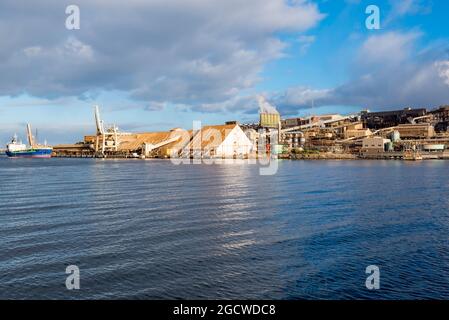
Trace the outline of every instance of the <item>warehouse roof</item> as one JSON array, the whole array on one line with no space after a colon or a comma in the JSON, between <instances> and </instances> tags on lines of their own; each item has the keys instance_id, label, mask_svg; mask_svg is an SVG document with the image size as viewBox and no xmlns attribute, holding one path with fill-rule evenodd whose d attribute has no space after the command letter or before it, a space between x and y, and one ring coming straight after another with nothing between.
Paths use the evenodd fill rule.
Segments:
<instances>
[{"instance_id":1,"label":"warehouse roof","mask_svg":"<svg viewBox=\"0 0 449 320\"><path fill-rule=\"evenodd\" d=\"M229 124L227 125L220 125L204 126L201 130L201 136L198 134L196 134L192 141L189 143L188 148L192 149L201 145L201 149L218 147L226 138L229 134L238 124Z\"/></svg>"},{"instance_id":2,"label":"warehouse roof","mask_svg":"<svg viewBox=\"0 0 449 320\"><path fill-rule=\"evenodd\" d=\"M192 148L193 144L192 145L192 130L187 131L182 129L177 128L170 131L137 133L132 134L120 135L118 150L121 151L134 151L140 149L145 144L151 144L155 145L179 135L179 140L166 145L164 146L168 148L180 142L183 138L188 148ZM204 126L201 130L201 148L210 147L217 147L223 142L228 135L238 124L234 123L235 124L216 125ZM95 136L85 136L85 141L91 142L95 141ZM196 134L193 140L194 143L200 139L200 135Z\"/></svg>"},{"instance_id":3,"label":"warehouse roof","mask_svg":"<svg viewBox=\"0 0 449 320\"><path fill-rule=\"evenodd\" d=\"M132 151L137 150L141 148L143 144L152 144L154 145L162 142L176 136L178 134L175 132L168 131L166 132L159 132L143 133L139 133L123 136L120 137L120 143L118 149L123 151L128 150Z\"/></svg>"}]
</instances>

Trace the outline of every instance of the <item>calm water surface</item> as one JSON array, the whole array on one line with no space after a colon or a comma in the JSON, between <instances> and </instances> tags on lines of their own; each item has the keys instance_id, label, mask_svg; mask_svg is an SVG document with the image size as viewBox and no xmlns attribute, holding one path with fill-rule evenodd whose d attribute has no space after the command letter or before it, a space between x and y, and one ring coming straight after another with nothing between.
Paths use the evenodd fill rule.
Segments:
<instances>
[{"instance_id":1,"label":"calm water surface","mask_svg":"<svg viewBox=\"0 0 449 320\"><path fill-rule=\"evenodd\" d=\"M380 161L282 161L275 176L259 176L259 166L246 164L190 165L174 166L170 161L154 160L37 159L33 160L0 158L0 299L83 299L87 298L114 299L204 298L281 299L388 299L449 298L449 162L439 161L410 162ZM65 267L73 264L79 266L81 273L81 290L69 292L65 287ZM373 263L381 269L381 290L370 291L365 288L365 268Z\"/></svg>"}]
</instances>

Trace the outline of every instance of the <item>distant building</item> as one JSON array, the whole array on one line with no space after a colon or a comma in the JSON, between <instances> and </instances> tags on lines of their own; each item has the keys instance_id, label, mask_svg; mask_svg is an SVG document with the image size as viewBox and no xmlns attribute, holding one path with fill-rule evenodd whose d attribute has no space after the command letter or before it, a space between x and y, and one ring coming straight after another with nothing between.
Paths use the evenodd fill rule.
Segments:
<instances>
[{"instance_id":1,"label":"distant building","mask_svg":"<svg viewBox=\"0 0 449 320\"><path fill-rule=\"evenodd\" d=\"M275 106L271 105L265 98L264 96L260 95L259 94L258 98L258 102L260 110L260 125L261 127L270 128L278 128L281 121L279 112L276 110Z\"/></svg>"},{"instance_id":2,"label":"distant building","mask_svg":"<svg viewBox=\"0 0 449 320\"><path fill-rule=\"evenodd\" d=\"M328 121L338 121L344 118L342 116L338 114L325 114L327 115L322 115L312 116L311 118L311 122Z\"/></svg>"},{"instance_id":3,"label":"distant building","mask_svg":"<svg viewBox=\"0 0 449 320\"><path fill-rule=\"evenodd\" d=\"M166 132L158 132L138 133L125 136L120 138L120 141L118 149L121 151L127 150L134 151L139 149L145 144L157 144L170 138L170 132L168 131Z\"/></svg>"},{"instance_id":4,"label":"distant building","mask_svg":"<svg viewBox=\"0 0 449 320\"><path fill-rule=\"evenodd\" d=\"M449 127L449 106L442 106L437 109L430 112L434 116L435 122L435 130L438 132L447 132Z\"/></svg>"},{"instance_id":5,"label":"distant building","mask_svg":"<svg viewBox=\"0 0 449 320\"><path fill-rule=\"evenodd\" d=\"M347 139L354 138L358 138L370 136L373 134L371 130L370 129L366 129L360 128L362 129L347 129L344 133L344 138Z\"/></svg>"},{"instance_id":6,"label":"distant building","mask_svg":"<svg viewBox=\"0 0 449 320\"><path fill-rule=\"evenodd\" d=\"M272 128L277 128L279 125L280 119L280 115L275 113L260 113L260 125L261 127Z\"/></svg>"},{"instance_id":7,"label":"distant building","mask_svg":"<svg viewBox=\"0 0 449 320\"><path fill-rule=\"evenodd\" d=\"M337 123L339 121L344 121L346 118L338 114L329 114L325 115L317 115L306 118L299 118L301 117L294 118L290 118L281 120L281 124L282 128L290 128L299 126L314 125L318 124L321 122L325 123L329 122L329 123L333 122ZM332 126L330 124L326 126Z\"/></svg>"},{"instance_id":8,"label":"distant building","mask_svg":"<svg viewBox=\"0 0 449 320\"><path fill-rule=\"evenodd\" d=\"M347 130L359 130L363 129L363 123L359 122L352 122L354 123L349 123L346 127Z\"/></svg>"},{"instance_id":9,"label":"distant building","mask_svg":"<svg viewBox=\"0 0 449 320\"><path fill-rule=\"evenodd\" d=\"M246 157L254 150L254 144L236 122L232 122L224 125L203 126L198 132L177 128L164 132L155 132L128 134L119 137L118 149L117 153L128 154L135 153L146 156L169 157L176 155L188 154L192 156L198 154L203 156L222 158ZM85 144L92 144L96 136L85 136Z\"/></svg>"},{"instance_id":10,"label":"distant building","mask_svg":"<svg viewBox=\"0 0 449 320\"><path fill-rule=\"evenodd\" d=\"M298 126L301 120L301 118L289 118L287 119L282 119L281 122L281 127L284 128L289 128Z\"/></svg>"},{"instance_id":11,"label":"distant building","mask_svg":"<svg viewBox=\"0 0 449 320\"><path fill-rule=\"evenodd\" d=\"M243 130L245 134L251 142L253 147L253 150L257 150L258 143L259 139L259 133L254 129L250 128L247 128Z\"/></svg>"},{"instance_id":12,"label":"distant building","mask_svg":"<svg viewBox=\"0 0 449 320\"><path fill-rule=\"evenodd\" d=\"M382 137L378 136L374 136L372 137L364 138L362 142L362 147L361 152L364 153L369 154L373 154L385 152L385 145L390 142L391 142L390 139L386 139Z\"/></svg>"},{"instance_id":13,"label":"distant building","mask_svg":"<svg viewBox=\"0 0 449 320\"><path fill-rule=\"evenodd\" d=\"M298 117L296 118L290 118L281 120L281 127L284 128L290 128L305 125L310 123L310 119L300 118L302 117Z\"/></svg>"},{"instance_id":14,"label":"distant building","mask_svg":"<svg viewBox=\"0 0 449 320\"><path fill-rule=\"evenodd\" d=\"M421 123L423 124L401 124L396 127L396 130L399 132L402 139L426 139L431 138L435 136L435 132L434 128L431 124L425 123Z\"/></svg>"},{"instance_id":15,"label":"distant building","mask_svg":"<svg viewBox=\"0 0 449 320\"><path fill-rule=\"evenodd\" d=\"M361 116L362 120L367 128L372 129L378 129L396 126L400 124L405 124L410 123L415 118L424 116L427 114L427 110L423 108L417 109L406 108L402 110L379 112L362 112Z\"/></svg>"},{"instance_id":16,"label":"distant building","mask_svg":"<svg viewBox=\"0 0 449 320\"><path fill-rule=\"evenodd\" d=\"M431 113L437 115L439 119L444 120L449 120L449 106L440 106L439 108L430 112Z\"/></svg>"},{"instance_id":17,"label":"distant building","mask_svg":"<svg viewBox=\"0 0 449 320\"><path fill-rule=\"evenodd\" d=\"M248 156L253 150L254 144L237 124L232 124L228 125L224 125L206 126L194 135L192 139L184 149L189 151L193 155L215 158L243 158Z\"/></svg>"}]
</instances>

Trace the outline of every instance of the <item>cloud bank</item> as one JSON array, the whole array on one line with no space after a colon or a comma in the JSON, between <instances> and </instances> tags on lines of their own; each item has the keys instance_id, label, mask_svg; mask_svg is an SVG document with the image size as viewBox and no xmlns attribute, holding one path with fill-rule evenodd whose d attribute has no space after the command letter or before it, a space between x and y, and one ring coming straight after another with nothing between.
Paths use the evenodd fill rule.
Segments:
<instances>
[{"instance_id":1,"label":"cloud bank","mask_svg":"<svg viewBox=\"0 0 449 320\"><path fill-rule=\"evenodd\" d=\"M289 43L279 39L279 33L294 33L300 48L299 55L304 55L311 44L319 42L319 37L305 35L305 31L317 26L324 16L313 2L305 0L275 0L271 1L249 0L170 0L130 0L125 3L118 0L77 0L81 13L81 30L69 30L65 29L65 9L68 4L60 1L44 0L32 4L23 0L2 0L0 4L0 96L30 95L48 100L73 96L84 99L105 91L122 91L149 111L160 111L172 103L180 108L213 113L227 112L258 113L257 96L245 94L259 82L262 69L269 62L282 57ZM447 44L431 47L427 50L417 50L424 35L416 31L378 31L364 40L353 58L350 75L346 82L334 88L291 87L279 92L264 92L268 100L276 105L282 114L296 114L299 109L324 106L351 106L362 108L381 109L410 106L435 106L449 103L449 57ZM399 16L430 11L427 1L390 2Z\"/></svg>"},{"instance_id":2,"label":"cloud bank","mask_svg":"<svg viewBox=\"0 0 449 320\"><path fill-rule=\"evenodd\" d=\"M380 110L385 109L410 107L434 107L449 103L449 56L446 43L423 51L418 51L416 44L422 36L419 32L389 32L368 37L359 48L353 63L350 79L345 83L338 87L326 89L318 89L299 87L293 88L274 94L271 98L285 114L295 114L299 109L309 108L313 106L350 106Z\"/></svg>"},{"instance_id":3,"label":"cloud bank","mask_svg":"<svg viewBox=\"0 0 449 320\"><path fill-rule=\"evenodd\" d=\"M241 91L252 87L260 80L259 73L267 62L281 57L287 44L276 38L276 32L302 32L314 27L323 17L316 5L305 0L286 1L234 0L174 0L170 1L160 0L145 1L139 0L120 1L116 0L80 0L75 3L80 7L81 19L81 30L69 30L65 29L65 9L67 2L44 0L32 4L22 0L1 0L0 5L0 60L0 95L18 95L24 93L43 98L53 98L68 96L86 97L105 90L119 90L128 92L133 99L145 101L149 109L159 109L166 103L196 105L206 109L214 104L236 98Z\"/></svg>"}]
</instances>

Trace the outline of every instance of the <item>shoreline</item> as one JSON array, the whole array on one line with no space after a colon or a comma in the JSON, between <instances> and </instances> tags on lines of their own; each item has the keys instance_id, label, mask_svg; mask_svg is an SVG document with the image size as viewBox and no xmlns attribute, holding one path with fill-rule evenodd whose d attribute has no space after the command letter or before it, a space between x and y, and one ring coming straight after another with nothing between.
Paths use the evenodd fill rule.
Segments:
<instances>
[{"instance_id":1,"label":"shoreline","mask_svg":"<svg viewBox=\"0 0 449 320\"><path fill-rule=\"evenodd\" d=\"M351 160L363 161L378 160L401 161L417 161L440 160L449 160L449 155L424 155L419 159L404 159L404 157L384 155L363 156L355 154L344 154L322 153L317 154L279 154L277 160L289 160L296 161L300 160L311 161L340 160ZM49 159L91 159L114 160L170 160L170 158L154 157L139 158L139 157L109 156L105 157L85 156L66 155L64 156L53 156ZM256 157L251 157L249 158L211 158L206 160L213 161L238 161L236 160L245 161L251 161L255 162L259 159ZM6 154L0 154L0 158L11 159ZM202 163L203 158L199 159ZM17 160L22 158L13 158ZM193 158L189 159L193 161ZM26 158L29 159L33 158Z\"/></svg>"}]
</instances>

